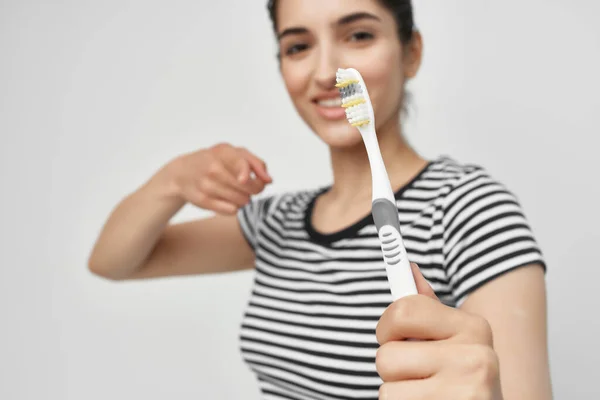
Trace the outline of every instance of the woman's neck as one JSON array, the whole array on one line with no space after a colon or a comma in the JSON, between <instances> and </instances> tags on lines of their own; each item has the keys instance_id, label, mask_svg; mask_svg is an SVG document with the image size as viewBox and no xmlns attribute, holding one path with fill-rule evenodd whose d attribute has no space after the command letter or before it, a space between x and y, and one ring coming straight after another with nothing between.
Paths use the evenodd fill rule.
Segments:
<instances>
[{"instance_id":1,"label":"woman's neck","mask_svg":"<svg viewBox=\"0 0 600 400\"><path fill-rule=\"evenodd\" d=\"M371 170L366 150L364 145L361 141L356 147L340 149L333 148L330 150L334 182L329 194L331 198L341 202L361 200L372 197ZM378 139L380 149L393 190L396 191L410 181L418 171L428 163L410 147L403 138L399 124L395 122L388 127L384 126L378 129Z\"/></svg>"}]
</instances>

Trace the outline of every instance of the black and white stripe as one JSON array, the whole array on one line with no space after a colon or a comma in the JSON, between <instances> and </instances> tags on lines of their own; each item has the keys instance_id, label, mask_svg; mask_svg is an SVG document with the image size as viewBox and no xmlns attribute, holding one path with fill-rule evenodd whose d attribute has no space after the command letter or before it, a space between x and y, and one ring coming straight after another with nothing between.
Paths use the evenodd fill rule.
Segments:
<instances>
[{"instance_id":1,"label":"black and white stripe","mask_svg":"<svg viewBox=\"0 0 600 400\"><path fill-rule=\"evenodd\" d=\"M257 376L264 399L322 400L329 399L377 399L381 381L375 369L375 356L378 346L375 336L376 322L392 300L376 231L371 215L335 234L321 234L312 227L310 218L315 198L326 189L321 189L266 197L253 201L238 213L243 232L256 253L256 270L253 291L241 326L240 340L243 357ZM544 264L541 252L517 200L504 186L492 178L479 166L460 164L449 158L442 157L432 162L411 182L395 194L405 245L412 262L416 262L442 301L451 306L459 306L472 291L501 274L527 264L536 263Z\"/></svg>"}]
</instances>

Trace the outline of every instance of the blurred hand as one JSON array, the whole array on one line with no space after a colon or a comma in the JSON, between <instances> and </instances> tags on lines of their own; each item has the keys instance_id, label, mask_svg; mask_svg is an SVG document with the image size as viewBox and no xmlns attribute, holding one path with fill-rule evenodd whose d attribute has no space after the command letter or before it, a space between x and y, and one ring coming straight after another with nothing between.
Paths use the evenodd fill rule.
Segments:
<instances>
[{"instance_id":1,"label":"blurred hand","mask_svg":"<svg viewBox=\"0 0 600 400\"><path fill-rule=\"evenodd\" d=\"M272 179L268 173L265 163L259 158L244 148L236 147L229 144L219 144L207 149L203 149L192 153L180 156L165 166L161 172L162 177L166 176L174 191L182 200L204 209L227 215L235 214L237 210L249 202L250 196L262 192L267 184L271 183Z\"/></svg>"},{"instance_id":2,"label":"blurred hand","mask_svg":"<svg viewBox=\"0 0 600 400\"><path fill-rule=\"evenodd\" d=\"M493 348L491 328L485 319L442 304L415 264L413 264L413 274L415 278L419 295L401 298L390 305L379 320L376 333L381 346L378 350L376 360L377 371L384 382L380 389L380 400L401 400L432 399L457 400L477 399L486 400L501 400L498 359Z\"/></svg>"}]
</instances>

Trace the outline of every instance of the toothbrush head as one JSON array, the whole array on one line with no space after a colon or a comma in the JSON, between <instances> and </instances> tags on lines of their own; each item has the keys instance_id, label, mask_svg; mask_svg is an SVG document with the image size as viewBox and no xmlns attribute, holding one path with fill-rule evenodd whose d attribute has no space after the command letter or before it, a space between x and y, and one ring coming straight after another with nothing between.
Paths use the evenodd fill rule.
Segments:
<instances>
[{"instance_id":1,"label":"toothbrush head","mask_svg":"<svg viewBox=\"0 0 600 400\"><path fill-rule=\"evenodd\" d=\"M350 124L358 128L366 127L370 125L374 127L374 115L372 105L363 78L357 70L352 68L344 69L339 68L336 74L336 86L340 92L342 101L342 105L346 110L346 116Z\"/></svg>"}]
</instances>

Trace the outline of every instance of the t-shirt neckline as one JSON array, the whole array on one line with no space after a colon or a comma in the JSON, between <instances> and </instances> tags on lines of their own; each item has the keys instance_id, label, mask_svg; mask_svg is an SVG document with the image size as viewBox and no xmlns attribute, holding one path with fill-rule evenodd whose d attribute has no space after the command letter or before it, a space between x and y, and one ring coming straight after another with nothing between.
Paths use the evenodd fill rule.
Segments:
<instances>
[{"instance_id":1,"label":"t-shirt neckline","mask_svg":"<svg viewBox=\"0 0 600 400\"><path fill-rule=\"evenodd\" d=\"M330 190L331 184L316 190L313 194L311 199L307 204L304 215L304 228L312 240L323 245L330 245L335 242L343 239L355 236L364 227L374 223L372 215L370 212L352 224L335 232L329 233L323 233L316 230L312 223L312 219L315 203L319 196ZM395 199L399 200L406 191L413 186L434 163L434 161L429 161L411 180L397 190L394 194Z\"/></svg>"}]
</instances>

